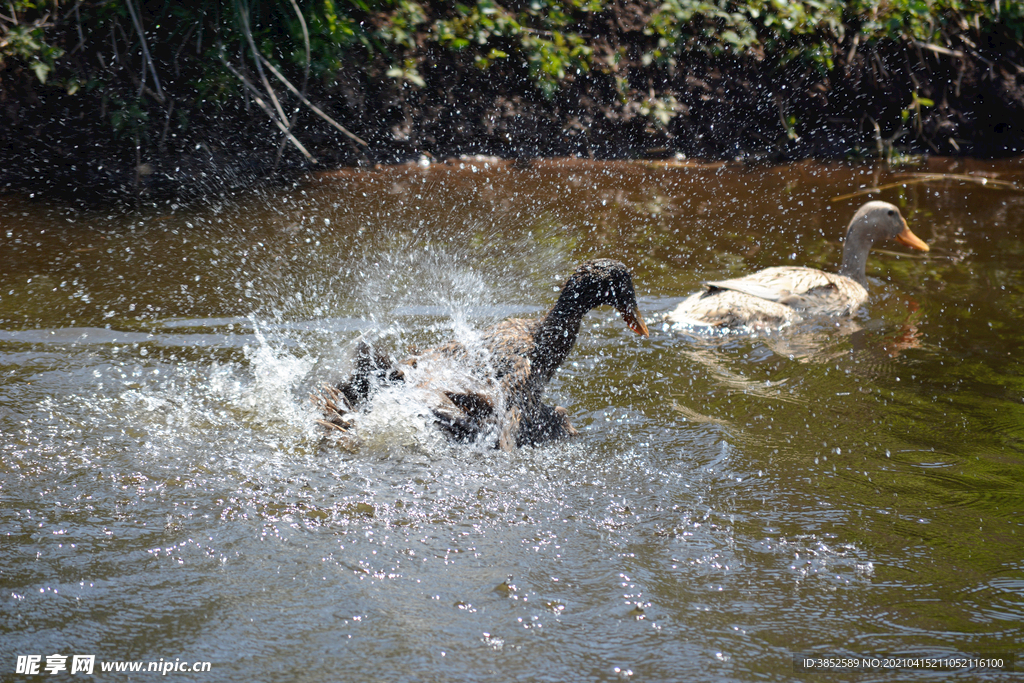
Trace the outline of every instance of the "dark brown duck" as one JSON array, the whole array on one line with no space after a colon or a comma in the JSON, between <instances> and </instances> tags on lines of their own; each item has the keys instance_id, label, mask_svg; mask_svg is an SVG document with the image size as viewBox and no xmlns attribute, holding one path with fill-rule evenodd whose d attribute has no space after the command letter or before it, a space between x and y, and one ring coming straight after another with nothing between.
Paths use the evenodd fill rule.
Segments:
<instances>
[{"instance_id":1,"label":"dark brown duck","mask_svg":"<svg viewBox=\"0 0 1024 683\"><path fill-rule=\"evenodd\" d=\"M554 307L541 319L508 319L487 329L483 334L484 360L460 342L451 342L395 364L384 354L362 342L357 352L353 374L343 383L325 388L324 394L315 398L324 414L321 424L335 430L349 431L353 425L347 416L365 402L376 387L405 382L414 375L413 369L441 360L473 364L474 386L448 386L429 375L409 380L432 393L437 426L454 439L468 442L495 428L498 435L497 446L506 451L524 445L535 445L577 434L563 409L542 402L544 389L575 344L583 317L591 310L602 305L614 306L630 329L646 338L649 332L638 310L632 279L625 265L609 258L583 262L566 283Z\"/></svg>"}]
</instances>

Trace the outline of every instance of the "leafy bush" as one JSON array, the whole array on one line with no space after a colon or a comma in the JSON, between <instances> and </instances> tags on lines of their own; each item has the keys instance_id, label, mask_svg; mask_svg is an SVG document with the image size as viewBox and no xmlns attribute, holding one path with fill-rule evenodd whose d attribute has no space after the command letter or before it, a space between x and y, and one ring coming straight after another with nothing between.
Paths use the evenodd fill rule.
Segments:
<instances>
[{"instance_id":1,"label":"leafy bush","mask_svg":"<svg viewBox=\"0 0 1024 683\"><path fill-rule=\"evenodd\" d=\"M441 50L465 57L483 71L500 64L514 71L521 68L542 96L552 98L572 79L595 70L608 74L619 97L643 99L640 109L657 127L669 124L679 106L670 93L639 92L631 87L629 74L617 65L635 57L618 40L640 47L643 66L672 68L689 55L763 60L767 69L800 65L826 76L855 39L860 44L913 40L945 47L953 34L970 30L1024 40L1024 2L969 0L851 0L664 0L658 5L642 5L633 27L609 39L609 17L622 9L603 0L495 0L424 2L413 0L189 0L148 4L137 0L7 0L9 16L0 12L0 69L15 63L31 71L39 82L77 92L85 84L104 92L107 115L115 129L143 130L161 118L145 111L154 102L165 108L158 76L173 71L177 79L178 117L183 117L182 92L194 92L195 102L226 102L239 97L244 88L230 64L254 80L264 58L281 70L330 85L341 72L383 63L379 71L403 87L429 87L429 55ZM920 119L920 102L913 113Z\"/></svg>"},{"instance_id":2,"label":"leafy bush","mask_svg":"<svg viewBox=\"0 0 1024 683\"><path fill-rule=\"evenodd\" d=\"M0 27L4 28L0 36L0 68L4 65L5 58L15 58L25 62L41 83L46 83L48 77L55 67L56 61L64 54L64 50L51 44L47 39L46 30L52 26L50 14L42 3L37 3L26 0L13 0L7 4L12 15L0 20Z\"/></svg>"}]
</instances>

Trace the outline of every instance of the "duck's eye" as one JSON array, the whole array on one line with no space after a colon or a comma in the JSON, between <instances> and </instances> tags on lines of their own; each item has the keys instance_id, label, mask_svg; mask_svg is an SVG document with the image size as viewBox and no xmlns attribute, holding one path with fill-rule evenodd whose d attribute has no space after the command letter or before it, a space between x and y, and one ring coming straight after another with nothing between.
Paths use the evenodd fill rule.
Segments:
<instances>
[{"instance_id":1,"label":"duck's eye","mask_svg":"<svg viewBox=\"0 0 1024 683\"><path fill-rule=\"evenodd\" d=\"M893 210L889 210L887 214L891 217L896 215L896 212Z\"/></svg>"}]
</instances>

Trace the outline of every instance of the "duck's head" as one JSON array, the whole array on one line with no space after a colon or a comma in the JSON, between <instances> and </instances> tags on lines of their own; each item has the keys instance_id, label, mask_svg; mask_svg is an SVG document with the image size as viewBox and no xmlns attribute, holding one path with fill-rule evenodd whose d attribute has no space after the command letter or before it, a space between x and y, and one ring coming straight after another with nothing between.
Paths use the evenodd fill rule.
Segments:
<instances>
[{"instance_id":1,"label":"duck's head","mask_svg":"<svg viewBox=\"0 0 1024 683\"><path fill-rule=\"evenodd\" d=\"M847 235L848 240L852 239L855 235L868 237L872 243L885 239L891 239L911 248L926 252L929 251L929 246L912 232L897 207L890 203L882 201L871 201L862 206L856 213L851 221Z\"/></svg>"},{"instance_id":2,"label":"duck's head","mask_svg":"<svg viewBox=\"0 0 1024 683\"><path fill-rule=\"evenodd\" d=\"M561 296L560 301L583 313L602 305L611 305L618 311L629 328L636 333L645 337L649 336L649 331L639 312L631 276L626 266L621 262L611 259L598 259L585 262L580 265L566 283Z\"/></svg>"},{"instance_id":3,"label":"duck's head","mask_svg":"<svg viewBox=\"0 0 1024 683\"><path fill-rule=\"evenodd\" d=\"M911 248L925 252L929 251L929 246L912 232L897 207L890 203L882 201L871 201L862 206L853 217L849 225L844 246L843 261L839 273L864 284L866 280L865 272L868 253L875 242L891 239Z\"/></svg>"}]
</instances>

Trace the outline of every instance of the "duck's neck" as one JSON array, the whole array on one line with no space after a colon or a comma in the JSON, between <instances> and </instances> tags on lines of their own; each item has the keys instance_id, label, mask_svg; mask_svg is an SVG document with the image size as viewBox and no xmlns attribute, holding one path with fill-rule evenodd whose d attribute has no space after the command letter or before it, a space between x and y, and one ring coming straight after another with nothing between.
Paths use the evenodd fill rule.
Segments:
<instances>
[{"instance_id":1,"label":"duck's neck","mask_svg":"<svg viewBox=\"0 0 1024 683\"><path fill-rule=\"evenodd\" d=\"M847 234L844 246L843 258L838 273L843 276L851 278L863 286L867 287L866 273L867 258L873 242L865 232L851 229Z\"/></svg>"},{"instance_id":2,"label":"duck's neck","mask_svg":"<svg viewBox=\"0 0 1024 683\"><path fill-rule=\"evenodd\" d=\"M582 319L589 309L580 304L578 298L571 293L563 291L557 303L542 321L534 339L535 345L531 360L535 373L538 372L547 380L551 378L556 370L566 358L574 346L578 336Z\"/></svg>"}]
</instances>

